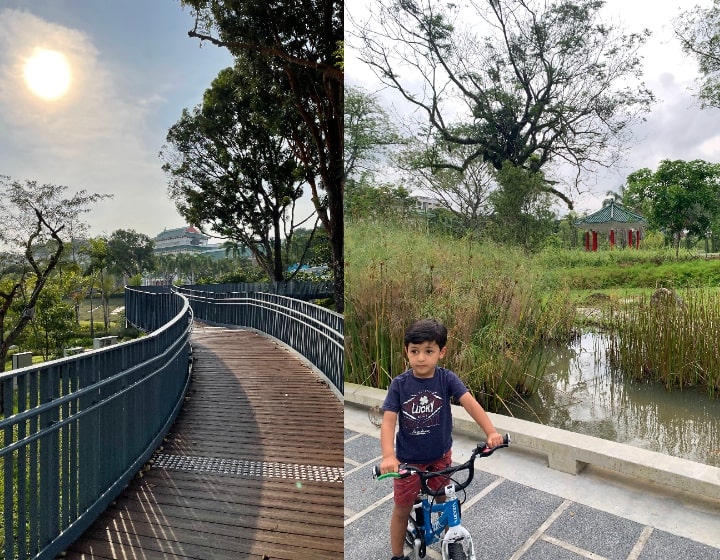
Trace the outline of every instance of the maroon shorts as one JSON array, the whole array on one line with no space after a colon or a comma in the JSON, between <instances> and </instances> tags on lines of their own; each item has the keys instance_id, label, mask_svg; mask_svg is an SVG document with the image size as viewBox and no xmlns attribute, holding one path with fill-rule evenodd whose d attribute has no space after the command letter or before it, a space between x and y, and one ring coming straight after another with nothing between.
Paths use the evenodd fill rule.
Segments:
<instances>
[{"instance_id":1,"label":"maroon shorts","mask_svg":"<svg viewBox=\"0 0 720 560\"><path fill-rule=\"evenodd\" d=\"M421 489L420 481L418 475L414 475L406 478L398 478L394 479L394 501L397 506L412 506ZM450 467L452 463L452 450L449 450L439 459L431 463L418 465L416 464L412 465L423 470L441 470ZM439 476L430 478L427 483L429 488L436 491L447 484L448 478Z\"/></svg>"}]
</instances>

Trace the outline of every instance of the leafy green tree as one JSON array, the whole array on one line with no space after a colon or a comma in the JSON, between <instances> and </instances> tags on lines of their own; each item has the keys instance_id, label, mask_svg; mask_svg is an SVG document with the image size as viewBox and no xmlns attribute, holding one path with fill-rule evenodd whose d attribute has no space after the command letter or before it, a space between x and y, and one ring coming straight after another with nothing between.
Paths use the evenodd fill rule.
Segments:
<instances>
[{"instance_id":1,"label":"leafy green tree","mask_svg":"<svg viewBox=\"0 0 720 560\"><path fill-rule=\"evenodd\" d=\"M68 302L66 295L67 289L63 286L64 280L56 276L47 283L38 300L37 311L31 323L36 335L36 349L40 350L46 360L54 356L62 357L63 345L69 332L71 332L75 318L72 306Z\"/></svg>"},{"instance_id":2,"label":"leafy green tree","mask_svg":"<svg viewBox=\"0 0 720 560\"><path fill-rule=\"evenodd\" d=\"M222 245L225 250L225 257L232 259L239 259L245 256L247 248L243 245L235 241L228 240L230 241L225 241Z\"/></svg>"},{"instance_id":3,"label":"leafy green tree","mask_svg":"<svg viewBox=\"0 0 720 560\"><path fill-rule=\"evenodd\" d=\"M415 203L405 187L385 183L373 184L365 177L360 181L348 181L345 201L346 207L345 214L347 220L376 219L384 219L402 217L406 217Z\"/></svg>"},{"instance_id":4,"label":"leafy green tree","mask_svg":"<svg viewBox=\"0 0 720 560\"><path fill-rule=\"evenodd\" d=\"M109 334L110 311L109 307L110 297L115 290L117 285L114 275L110 272L111 262L108 247L108 243L106 239L102 237L99 237L88 240L88 246L83 250L89 259L89 264L84 274L90 278L90 336L94 337L94 320L93 297L96 287L100 295L103 314L103 322L105 334Z\"/></svg>"},{"instance_id":5,"label":"leafy green tree","mask_svg":"<svg viewBox=\"0 0 720 560\"><path fill-rule=\"evenodd\" d=\"M529 1L507 0L471 0L461 4L429 0L396 0L380 3L367 21L358 23L350 33L360 40L359 58L372 67L384 84L397 90L424 118L424 124L446 142L472 147L464 161L483 160L499 171L506 161L533 172L549 169L548 164L564 162L575 166L578 171L600 164L611 165L620 152L627 130L648 108L654 96L640 83L641 61L637 52L649 34L624 34L617 27L600 20L603 2L596 0ZM542 189L564 201L572 209L570 195L547 179ZM439 161L436 165L457 165Z\"/></svg>"},{"instance_id":6,"label":"leafy green tree","mask_svg":"<svg viewBox=\"0 0 720 560\"><path fill-rule=\"evenodd\" d=\"M253 65L238 61L235 67L222 70L205 93L203 103L191 113L185 110L180 121L170 129L167 139L173 149L165 148L161 154L167 163L163 167L170 179L169 191L179 211L191 223L202 228L208 226L223 237L233 240L249 248L258 264L275 282L284 280L282 239L290 236L297 225L294 213L296 204L302 195L304 171L281 130L293 124L286 120L287 112L280 101L266 90L264 95L257 94L263 88Z\"/></svg>"},{"instance_id":7,"label":"leafy green tree","mask_svg":"<svg viewBox=\"0 0 720 560\"><path fill-rule=\"evenodd\" d=\"M1 175L0 180L0 221L4 224L0 231L0 243L6 251L0 261L0 343L0 363L5 364L8 350L20 336L36 314L38 301L48 281L60 262L67 240L65 229L66 224L79 222L81 215L89 210L92 204L108 196L88 193L83 189L70 196L65 195L69 187L47 184L38 185L36 181L16 181ZM18 308L16 313L10 312L13 307Z\"/></svg>"},{"instance_id":8,"label":"leafy green tree","mask_svg":"<svg viewBox=\"0 0 720 560\"><path fill-rule=\"evenodd\" d=\"M362 88L350 86L345 89L344 118L344 160L346 181L350 176L356 179L362 172L374 172L377 165L386 154L389 148L400 145L404 142L398 133L389 116L378 100L376 96L365 92Z\"/></svg>"},{"instance_id":9,"label":"leafy green tree","mask_svg":"<svg viewBox=\"0 0 720 560\"><path fill-rule=\"evenodd\" d=\"M178 273L177 260L177 256L173 254L161 254L156 256L155 261L155 266L154 271L161 275L163 285L173 285Z\"/></svg>"},{"instance_id":10,"label":"leafy green tree","mask_svg":"<svg viewBox=\"0 0 720 560\"><path fill-rule=\"evenodd\" d=\"M326 232L322 230L299 229L294 232L292 240L286 240L286 262L290 265L298 263L303 263L313 266L326 265L330 262L332 257L329 239Z\"/></svg>"},{"instance_id":11,"label":"leafy green tree","mask_svg":"<svg viewBox=\"0 0 720 560\"><path fill-rule=\"evenodd\" d=\"M287 138L302 163L317 214L331 241L335 308L341 313L344 305L344 255L343 201L345 181L343 159L343 113L344 75L342 65L344 32L343 19L343 3L339 0L296 0L281 2L237 2L229 0L181 0L182 4L191 6L196 12L196 25L189 35L228 49L236 58L252 58L266 67L262 73L267 77L256 92L263 97L269 89L283 92L284 104L293 110L295 126L286 126Z\"/></svg>"},{"instance_id":12,"label":"leafy green tree","mask_svg":"<svg viewBox=\"0 0 720 560\"><path fill-rule=\"evenodd\" d=\"M118 229L111 234L107 241L107 256L110 269L125 279L142 273L153 268L153 242L147 235L139 233L134 230Z\"/></svg>"},{"instance_id":13,"label":"leafy green tree","mask_svg":"<svg viewBox=\"0 0 720 560\"><path fill-rule=\"evenodd\" d=\"M551 211L552 200L543 187L543 179L541 175L513 165L507 162L497 174L498 188L488 196L493 207L492 226L489 234L497 241L523 247L527 249L538 249L555 228L555 214Z\"/></svg>"},{"instance_id":14,"label":"leafy green tree","mask_svg":"<svg viewBox=\"0 0 720 560\"><path fill-rule=\"evenodd\" d=\"M655 172L646 168L638 170L627 177L626 198L633 205L642 207L651 227L662 231L672 239L678 258L680 241L683 234L705 237L720 209L720 165L698 160L688 162L680 160L662 160Z\"/></svg>"},{"instance_id":15,"label":"leafy green tree","mask_svg":"<svg viewBox=\"0 0 720 560\"><path fill-rule=\"evenodd\" d=\"M66 287L66 295L72 302L76 326L80 324L80 308L83 301L86 298L91 282L89 278L83 275L79 269L66 271L61 275Z\"/></svg>"},{"instance_id":16,"label":"leafy green tree","mask_svg":"<svg viewBox=\"0 0 720 560\"><path fill-rule=\"evenodd\" d=\"M684 52L697 60L699 73L702 77L698 95L705 107L720 107L720 0L714 0L713 6L706 8L696 6L689 10L683 12L673 21L673 25L676 37L680 40Z\"/></svg>"}]
</instances>

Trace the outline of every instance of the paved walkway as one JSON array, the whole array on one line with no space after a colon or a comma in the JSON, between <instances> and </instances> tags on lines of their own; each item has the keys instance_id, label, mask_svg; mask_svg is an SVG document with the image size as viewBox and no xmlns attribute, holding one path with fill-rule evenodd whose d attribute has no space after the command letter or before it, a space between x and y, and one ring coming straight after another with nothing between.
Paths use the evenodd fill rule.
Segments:
<instances>
[{"instance_id":1,"label":"paved walkway","mask_svg":"<svg viewBox=\"0 0 720 560\"><path fill-rule=\"evenodd\" d=\"M548 469L545 458L511 446L476 462L476 476L463 507L463 523L474 536L478 560L678 560L720 560L720 502L686 494L588 467L579 475L575 476ZM380 462L379 429L371 423L367 410L349 402L345 397L345 560L386 560L390 558L388 528L392 502L392 482L373 480L371 473L372 466ZM478 441L456 433L453 448L455 460L464 460ZM440 559L439 546L433 544L425 558Z\"/></svg>"},{"instance_id":2,"label":"paved walkway","mask_svg":"<svg viewBox=\"0 0 720 560\"><path fill-rule=\"evenodd\" d=\"M149 469L131 483L128 488L68 552L66 559L260 559L310 560L335 559L343 555L343 528L340 521L343 501L342 404L323 381L297 356L275 341L251 331L197 326L191 338L194 351L193 379L186 404Z\"/></svg>"}]
</instances>

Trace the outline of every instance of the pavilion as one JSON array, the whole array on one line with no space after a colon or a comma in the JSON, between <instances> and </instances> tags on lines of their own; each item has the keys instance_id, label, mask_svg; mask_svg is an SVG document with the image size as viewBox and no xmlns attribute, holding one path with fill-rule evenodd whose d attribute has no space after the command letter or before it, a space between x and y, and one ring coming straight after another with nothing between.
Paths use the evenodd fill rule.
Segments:
<instances>
[{"instance_id":1,"label":"pavilion","mask_svg":"<svg viewBox=\"0 0 720 560\"><path fill-rule=\"evenodd\" d=\"M641 215L630 212L612 200L599 211L582 218L573 224L580 229L585 231L584 238L585 250L597 251L598 245L598 233L607 233L609 237L610 249L614 248L616 241L616 230L619 234L621 239L627 238L627 246L639 248L642 235L647 223Z\"/></svg>"}]
</instances>

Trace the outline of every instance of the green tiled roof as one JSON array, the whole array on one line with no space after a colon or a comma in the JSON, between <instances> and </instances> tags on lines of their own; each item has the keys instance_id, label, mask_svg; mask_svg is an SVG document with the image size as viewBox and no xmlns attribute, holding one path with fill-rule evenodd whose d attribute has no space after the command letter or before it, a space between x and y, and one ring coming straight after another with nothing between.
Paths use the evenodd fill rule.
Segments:
<instances>
[{"instance_id":1,"label":"green tiled roof","mask_svg":"<svg viewBox=\"0 0 720 560\"><path fill-rule=\"evenodd\" d=\"M605 226L620 227L624 226L634 228L642 227L648 224L641 215L626 210L612 201L600 210L576 221L574 225L580 227Z\"/></svg>"}]
</instances>

